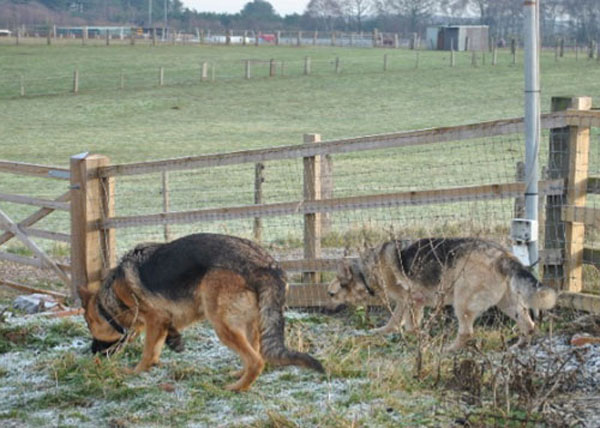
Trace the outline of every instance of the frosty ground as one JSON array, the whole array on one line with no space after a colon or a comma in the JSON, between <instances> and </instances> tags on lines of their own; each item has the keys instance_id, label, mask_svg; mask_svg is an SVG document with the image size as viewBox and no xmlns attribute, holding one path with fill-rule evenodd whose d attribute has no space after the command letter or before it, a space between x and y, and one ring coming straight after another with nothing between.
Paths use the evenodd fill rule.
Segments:
<instances>
[{"instance_id":1,"label":"frosty ground","mask_svg":"<svg viewBox=\"0 0 600 428\"><path fill-rule=\"evenodd\" d=\"M499 330L477 327L479 347L459 354L423 353L420 371L415 369L417 343L399 334L383 337L364 334L373 321L364 317L364 312L350 311L332 315L288 311L286 317L288 346L311 353L323 361L328 373L324 376L294 367L268 367L249 392L239 394L223 390L223 386L233 380L230 372L240 367L237 357L220 343L209 324L200 323L184 331L186 350L180 354L164 350L161 366L141 375L127 375L124 369L135 364L141 354L141 341L132 344L111 359L93 357L89 351L90 335L81 317L53 320L36 317L4 316L0 326L0 425L5 426L294 426L384 426L530 425L567 423L576 426L599 426L600 347L590 345L574 350L568 343L569 335L541 333L533 346L519 352L519 363L507 358L507 352L499 352ZM511 375L508 394L504 394L502 364L529 367L534 361L536 374ZM462 385L459 368L470 358L481 366L481 375L470 374L468 385ZM501 327L502 334L512 335L512 325ZM521 380L527 391L519 390L516 380ZM529 402L525 395L539 399L539 403ZM479 384L478 392L471 387Z\"/></svg>"}]
</instances>

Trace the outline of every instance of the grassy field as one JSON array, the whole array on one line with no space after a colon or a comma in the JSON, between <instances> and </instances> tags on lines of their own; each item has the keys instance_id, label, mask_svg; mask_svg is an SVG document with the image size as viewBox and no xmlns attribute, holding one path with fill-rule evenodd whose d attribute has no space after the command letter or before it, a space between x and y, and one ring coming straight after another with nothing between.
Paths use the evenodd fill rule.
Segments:
<instances>
[{"instance_id":1,"label":"grassy field","mask_svg":"<svg viewBox=\"0 0 600 428\"><path fill-rule=\"evenodd\" d=\"M547 367L562 367L562 360L591 362L598 348L587 347L575 358L566 333L556 334L559 325L543 324L541 337L519 362L504 346L515 338L514 325L503 320L477 326L476 346L456 356L439 352L456 327L449 318L429 326L422 336L371 337L363 332L388 316L369 316L364 308L336 315L289 313L286 338L292 347L314 353L328 369L325 377L301 370L268 368L249 394L233 394L221 390L238 359L219 344L213 331L204 323L183 332L188 346L182 355L164 351L163 365L139 377L123 373L140 358L141 346L138 341L110 360L90 357L89 334L82 319L54 320L6 316L13 292L0 291L0 421L3 426L253 426L257 427L332 426L518 426L586 421L593 427L599 410L590 407L598 401L586 388L596 387L597 366L572 365L557 373ZM312 48L161 46L0 46L0 159L68 167L70 155L87 151L109 155L114 162L130 162L301 143L303 133L319 133L326 139L476 122L523 115L523 73L520 65L512 66L509 53L501 51L497 67L482 63L472 68L470 55L458 54L456 68L450 68L448 52L420 52L417 70L415 52L399 50ZM513 181L515 163L523 158L522 136L509 136L464 144L450 143L442 150L432 147L339 156L335 160L336 194L347 195ZM427 233L451 235L470 233L504 238L515 201L507 200L425 207L391 208L336 215L325 247L339 247L350 234L358 238L372 232L377 240L400 229L416 236ZM253 172L252 165L172 174L173 210L252 202ZM542 57L542 108L548 111L552 95L600 95L598 62L569 57L556 64L550 52ZM156 174L150 180L136 177L117 182L117 214L161 211L160 176ZM265 189L267 202L301 199L302 161L286 161L267 167ZM0 174L0 192L53 198L67 190L67 183ZM272 249L299 248L302 231L302 216L266 219L265 234ZM252 221L216 222L171 228L175 236L195 229L250 235ZM243 58L285 60L285 75L268 78L265 64L255 67L252 80L243 80ZM118 231L119 250L161 234L160 227ZM51 279L11 266L18 281L56 287ZM68 233L69 216L58 213L39 226ZM216 63L216 81L200 83L200 62ZM17 220L34 210L0 202L0 208ZM69 94L74 68L80 70L80 95ZM313 75L302 76L303 57L312 57ZM52 256L66 258L69 247L56 245L50 248ZM158 67L165 67L165 87L157 87ZM332 60L341 57L342 73L335 75ZM389 54L389 71L382 73L382 54ZM18 96L21 73L26 87L26 97ZM125 89L119 90L121 73L125 76ZM26 254L22 247L11 247L11 252ZM0 274L7 274L7 265L0 264ZM518 368L538 365L528 372Z\"/></svg>"},{"instance_id":2,"label":"grassy field","mask_svg":"<svg viewBox=\"0 0 600 428\"><path fill-rule=\"evenodd\" d=\"M576 423L580 426L598 426L597 400L592 398L599 371L596 364L598 345L573 351L566 343L569 333L548 337L547 326L529 349L516 353L505 350L503 343L514 339L514 331L500 319L477 327L475 344L472 348L454 355L438 352L444 341L450 339L437 328L419 338L395 334L384 337L366 334L365 330L383 319L377 314L367 318L364 311L333 316L290 312L287 316L287 338L289 346L311 352L322 361L328 373L324 376L302 369L268 367L249 392L238 394L223 390L223 385L232 381L230 372L240 366L236 356L221 345L208 324L199 324L185 331L186 350L179 355L165 349L161 366L141 375L132 375L124 372L140 358L141 341L137 341L110 359L90 356L87 328L82 320L10 320L0 323L0 420L3 426L126 427L194 426L199 427L340 427L357 426L380 427L405 426L562 426ZM443 324L449 335L455 328L454 323L447 319Z\"/></svg>"},{"instance_id":3,"label":"grassy field","mask_svg":"<svg viewBox=\"0 0 600 428\"><path fill-rule=\"evenodd\" d=\"M71 155L83 152L101 153L120 163L301 143L303 133L321 133L323 140L421 128L447 126L523 115L523 84L522 57L515 66L508 51L500 51L497 65L492 67L490 55L472 68L470 54L457 53L457 67L449 67L449 52L311 47L121 46L88 46L70 45L0 45L0 159L66 166ZM335 156L335 196L508 182L514 179L515 163L523 159L522 136L509 136L444 146L444 150L428 147ZM478 234L506 223L511 216L512 200L421 208L389 209L336 215L334 222L338 235L345 229L371 228L434 232L452 227L459 233ZM170 178L172 211L249 203L253 202L253 165L172 174ZM542 56L542 109L548 111L552 95L588 95L599 98L600 65L595 61L567 57L555 64L552 51ZM159 175L117 181L117 215L152 213L163 210ZM265 202L290 201L301 199L301 160L271 163L266 169ZM66 183L0 174L0 192L53 198L66 191ZM297 242L302 236L301 216L266 220L266 242ZM250 236L251 220L243 222L219 222L172 228L175 235L195 230L209 230ZM243 59L261 60L275 59L285 61L285 75L269 78L267 64L257 65L250 80L243 80ZM161 237L161 228L119 231L120 251L140 240ZM39 226L68 233L69 217L58 212ZM200 65L204 60L216 64L215 82L200 82ZM33 208L1 203L0 207L17 220L30 213ZM80 95L69 94L74 68L80 72ZM311 56L313 75L303 76L304 56ZM158 67L165 67L165 87L158 87ZM18 96L19 77L22 73L27 96ZM332 61L339 55L342 67L336 76ZM388 55L389 71L382 72L383 53ZM592 150L592 170L595 166L598 150ZM119 90L121 72L125 77L125 89ZM544 165L546 144L541 145Z\"/></svg>"}]
</instances>

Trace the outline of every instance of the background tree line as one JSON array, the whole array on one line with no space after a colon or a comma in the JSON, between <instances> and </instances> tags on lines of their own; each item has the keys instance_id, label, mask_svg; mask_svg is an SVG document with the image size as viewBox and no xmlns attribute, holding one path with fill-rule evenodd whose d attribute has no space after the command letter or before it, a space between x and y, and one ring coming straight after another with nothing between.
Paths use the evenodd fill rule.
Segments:
<instances>
[{"instance_id":1,"label":"background tree line","mask_svg":"<svg viewBox=\"0 0 600 428\"><path fill-rule=\"evenodd\" d=\"M404 36L414 33L423 34L427 26L433 24L485 24L490 26L490 34L498 38L521 35L523 0L310 0L303 14L278 15L271 3L265 0L253 0L247 3L240 12L233 14L200 12L184 7L181 0L152 0L152 24L148 12L148 0L0 0L0 27L14 28L19 25L42 25L50 22L61 25L108 25L165 26L165 10L168 26L177 30L192 31L196 28L215 30L252 30L271 31L275 30L334 31L371 31L376 27L379 31L399 33ZM546 42L550 42L558 36L571 38L583 42L600 40L600 0L542 0L540 8L542 33Z\"/></svg>"}]
</instances>

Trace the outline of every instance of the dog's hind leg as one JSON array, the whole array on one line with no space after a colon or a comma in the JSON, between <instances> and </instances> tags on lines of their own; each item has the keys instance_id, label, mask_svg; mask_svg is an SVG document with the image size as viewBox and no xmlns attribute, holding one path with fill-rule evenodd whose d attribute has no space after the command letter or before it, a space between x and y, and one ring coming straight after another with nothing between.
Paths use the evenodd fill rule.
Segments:
<instances>
[{"instance_id":1,"label":"dog's hind leg","mask_svg":"<svg viewBox=\"0 0 600 428\"><path fill-rule=\"evenodd\" d=\"M168 332L168 328L167 324L158 320L146 318L146 331L144 348L141 360L135 368L133 372L137 373L148 370L149 368L158 363L162 349L164 345Z\"/></svg>"},{"instance_id":2,"label":"dog's hind leg","mask_svg":"<svg viewBox=\"0 0 600 428\"><path fill-rule=\"evenodd\" d=\"M239 355L242 361L244 367L242 377L236 382L225 387L226 389L234 391L244 391L249 389L252 384L260 374L264 367L264 361L260 355L252 346L248 340L244 331L243 331L220 321L214 323L215 330L218 336L223 343Z\"/></svg>"},{"instance_id":3,"label":"dog's hind leg","mask_svg":"<svg viewBox=\"0 0 600 428\"><path fill-rule=\"evenodd\" d=\"M455 351L460 349L464 347L473 335L473 324L476 317L478 315L470 311L466 310L466 308L455 308L455 312L458 319L458 331L457 336L454 342L448 349L448 351Z\"/></svg>"}]
</instances>

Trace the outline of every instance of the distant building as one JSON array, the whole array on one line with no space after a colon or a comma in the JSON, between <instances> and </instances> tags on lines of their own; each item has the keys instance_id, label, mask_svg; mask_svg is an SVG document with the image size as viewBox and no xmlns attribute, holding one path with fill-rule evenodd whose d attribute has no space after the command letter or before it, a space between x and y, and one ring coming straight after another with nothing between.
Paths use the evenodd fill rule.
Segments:
<instances>
[{"instance_id":1,"label":"distant building","mask_svg":"<svg viewBox=\"0 0 600 428\"><path fill-rule=\"evenodd\" d=\"M8 37L13 33L10 30L6 29L0 29L0 37Z\"/></svg>"},{"instance_id":2,"label":"distant building","mask_svg":"<svg viewBox=\"0 0 600 428\"><path fill-rule=\"evenodd\" d=\"M433 26L427 28L426 37L428 48L434 50L449 50L453 49L457 51L481 51L489 49L489 27L482 25L460 25L452 26L448 25L446 26Z\"/></svg>"}]
</instances>

